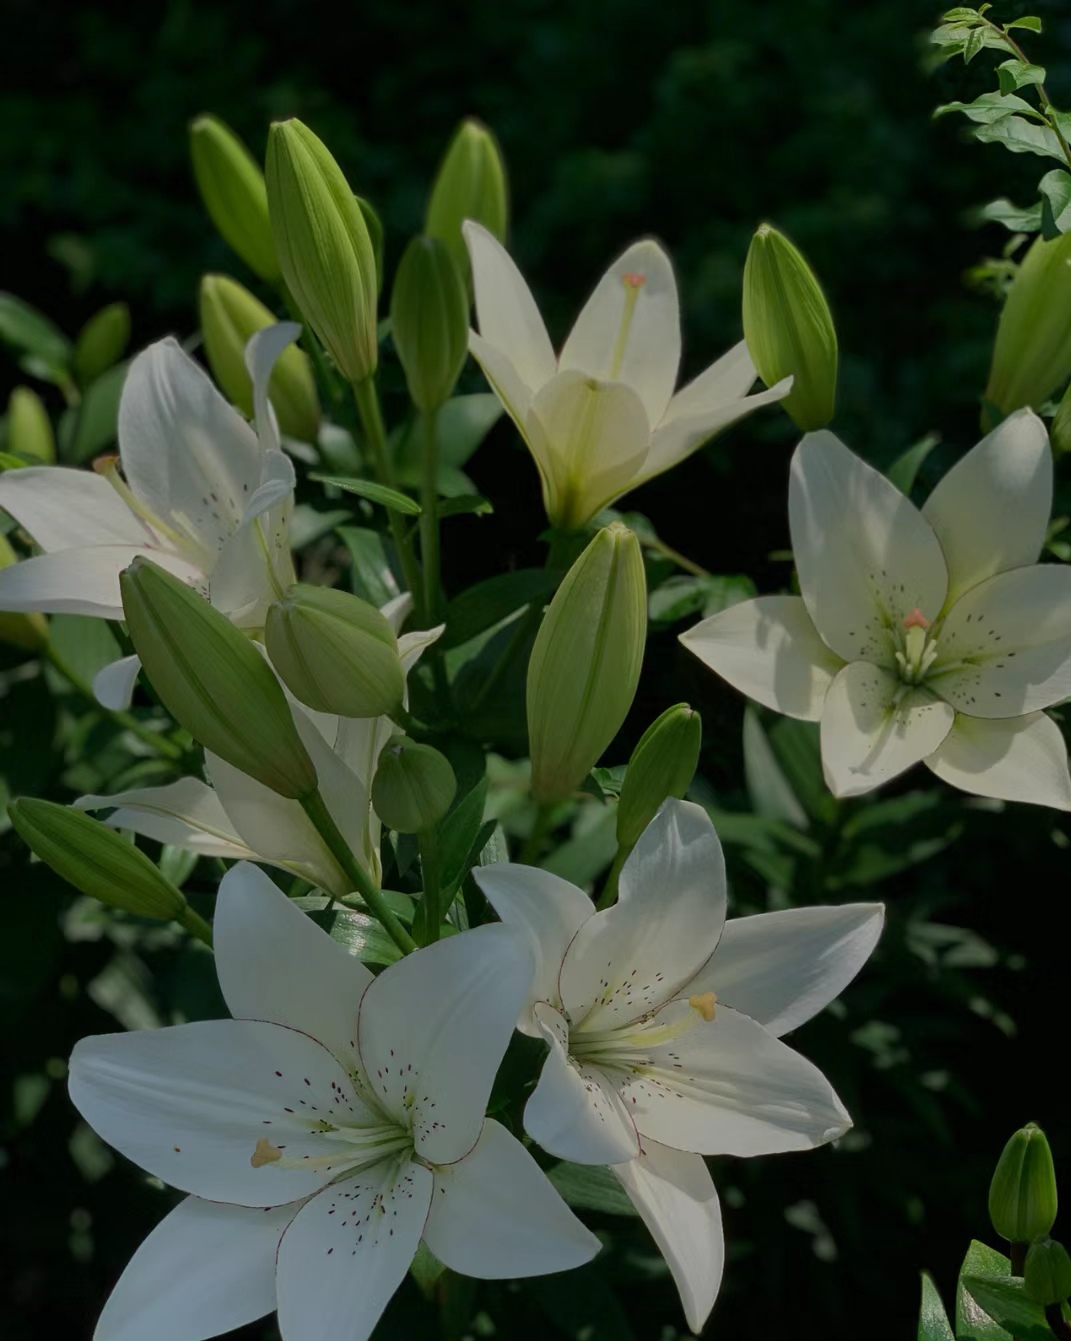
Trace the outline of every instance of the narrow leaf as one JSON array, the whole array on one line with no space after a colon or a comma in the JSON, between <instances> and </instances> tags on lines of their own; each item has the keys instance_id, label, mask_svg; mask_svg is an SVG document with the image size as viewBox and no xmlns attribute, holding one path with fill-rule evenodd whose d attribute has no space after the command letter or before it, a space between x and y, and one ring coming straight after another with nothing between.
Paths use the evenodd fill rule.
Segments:
<instances>
[{"instance_id":1,"label":"narrow leaf","mask_svg":"<svg viewBox=\"0 0 1071 1341\"><path fill-rule=\"evenodd\" d=\"M921 1275L922 1289L917 1341L956 1341L943 1304L932 1277L924 1271Z\"/></svg>"},{"instance_id":2,"label":"narrow leaf","mask_svg":"<svg viewBox=\"0 0 1071 1341\"><path fill-rule=\"evenodd\" d=\"M422 510L416 502L403 493L375 482L358 478L312 473L310 479L330 485L360 496L403 515L419 516Z\"/></svg>"}]
</instances>

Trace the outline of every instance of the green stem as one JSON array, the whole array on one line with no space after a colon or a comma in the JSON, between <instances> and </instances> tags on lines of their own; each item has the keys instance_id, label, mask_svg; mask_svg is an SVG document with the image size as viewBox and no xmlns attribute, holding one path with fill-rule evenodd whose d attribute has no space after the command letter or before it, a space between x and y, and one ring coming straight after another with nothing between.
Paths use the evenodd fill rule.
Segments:
<instances>
[{"instance_id":1,"label":"green stem","mask_svg":"<svg viewBox=\"0 0 1071 1341\"><path fill-rule=\"evenodd\" d=\"M426 830L417 835L422 870L423 894L421 906L422 924L420 939L422 945L431 944L439 938L442 915L440 905L441 890L438 848L434 831Z\"/></svg>"},{"instance_id":2,"label":"green stem","mask_svg":"<svg viewBox=\"0 0 1071 1341\"><path fill-rule=\"evenodd\" d=\"M618 883L621 871L632 848L623 845L619 846L603 889L596 906L599 911L609 907L616 901L618 890Z\"/></svg>"},{"instance_id":3,"label":"green stem","mask_svg":"<svg viewBox=\"0 0 1071 1341\"><path fill-rule=\"evenodd\" d=\"M533 865L536 860L549 830L553 807L552 803L538 803L537 813L531 830L522 847L518 862L522 864Z\"/></svg>"},{"instance_id":4,"label":"green stem","mask_svg":"<svg viewBox=\"0 0 1071 1341\"><path fill-rule=\"evenodd\" d=\"M442 612L440 525L438 511L438 470L437 409L421 413L424 442L422 468L420 532L424 588L424 614L428 627L441 622ZM437 701L444 715L448 718L452 713L451 695L442 651L437 642L428 650Z\"/></svg>"},{"instance_id":5,"label":"green stem","mask_svg":"<svg viewBox=\"0 0 1071 1341\"><path fill-rule=\"evenodd\" d=\"M328 810L319 788L299 799L302 807L351 885L361 896L367 906L404 954L416 948L415 942L386 903L381 893L357 861Z\"/></svg>"},{"instance_id":6,"label":"green stem","mask_svg":"<svg viewBox=\"0 0 1071 1341\"><path fill-rule=\"evenodd\" d=\"M698 577L711 577L709 571L676 550L660 539L656 538L644 542L644 547L651 549L667 558L683 570Z\"/></svg>"},{"instance_id":7,"label":"green stem","mask_svg":"<svg viewBox=\"0 0 1071 1341\"><path fill-rule=\"evenodd\" d=\"M185 752L181 746L141 723L132 713L122 710L105 708L96 698L92 689L62 657L56 650L53 644L49 642L44 649L44 655L49 662L71 685L76 691L117 724L128 730L163 756L175 761L183 760Z\"/></svg>"},{"instance_id":8,"label":"green stem","mask_svg":"<svg viewBox=\"0 0 1071 1341\"><path fill-rule=\"evenodd\" d=\"M208 922L197 913L187 904L175 919L187 932L210 948L212 947L213 940L211 927Z\"/></svg>"}]
</instances>

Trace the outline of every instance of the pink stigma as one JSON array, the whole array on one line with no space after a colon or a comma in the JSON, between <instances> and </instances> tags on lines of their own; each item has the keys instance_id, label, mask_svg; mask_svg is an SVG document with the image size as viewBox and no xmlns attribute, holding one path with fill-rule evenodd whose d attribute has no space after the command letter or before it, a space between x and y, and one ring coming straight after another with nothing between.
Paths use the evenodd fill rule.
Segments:
<instances>
[{"instance_id":1,"label":"pink stigma","mask_svg":"<svg viewBox=\"0 0 1071 1341\"><path fill-rule=\"evenodd\" d=\"M916 607L902 620L903 626L906 630L916 627L926 630L931 626L931 622L921 613L920 608Z\"/></svg>"},{"instance_id":2,"label":"pink stigma","mask_svg":"<svg viewBox=\"0 0 1071 1341\"><path fill-rule=\"evenodd\" d=\"M627 272L622 275L622 280L625 285L634 289L638 289L644 286L646 282L646 276L636 272Z\"/></svg>"}]
</instances>

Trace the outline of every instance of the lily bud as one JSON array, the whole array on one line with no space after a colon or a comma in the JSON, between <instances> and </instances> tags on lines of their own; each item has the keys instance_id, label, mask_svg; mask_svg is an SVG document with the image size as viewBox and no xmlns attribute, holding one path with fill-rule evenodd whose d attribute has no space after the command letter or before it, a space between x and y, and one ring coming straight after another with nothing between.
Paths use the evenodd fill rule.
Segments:
<instances>
[{"instance_id":1,"label":"lily bud","mask_svg":"<svg viewBox=\"0 0 1071 1341\"><path fill-rule=\"evenodd\" d=\"M1071 233L1048 242L1039 236L1025 255L1009 291L998 324L985 400L1005 415L1028 404L1037 409L1071 372L1071 326L1066 315L1071 305Z\"/></svg>"},{"instance_id":2,"label":"lily bud","mask_svg":"<svg viewBox=\"0 0 1071 1341\"><path fill-rule=\"evenodd\" d=\"M12 390L8 403L7 420L7 450L13 454L49 464L55 462L56 446L51 421L46 408L38 395L30 387L18 386Z\"/></svg>"},{"instance_id":3,"label":"lily bud","mask_svg":"<svg viewBox=\"0 0 1071 1341\"><path fill-rule=\"evenodd\" d=\"M296 698L316 710L348 717L365 718L389 715L401 706L405 688L405 675L391 623L371 604L344 591L297 583L282 600L270 606L265 623L265 644L274 667Z\"/></svg>"},{"instance_id":4,"label":"lily bud","mask_svg":"<svg viewBox=\"0 0 1071 1341\"><path fill-rule=\"evenodd\" d=\"M45 617L38 613L20 613L0 612L0 640L28 651L36 651L44 647L48 640L48 626ZM5 536L0 533L0 570L17 562L18 558Z\"/></svg>"},{"instance_id":5,"label":"lily bud","mask_svg":"<svg viewBox=\"0 0 1071 1341\"><path fill-rule=\"evenodd\" d=\"M414 404L425 413L436 410L450 397L467 356L469 303L464 281L444 242L432 237L416 237L409 243L396 273L391 302L392 334Z\"/></svg>"},{"instance_id":6,"label":"lily bud","mask_svg":"<svg viewBox=\"0 0 1071 1341\"><path fill-rule=\"evenodd\" d=\"M340 168L322 142L300 120L273 123L269 134L266 175L271 228L284 280L299 308L349 382L362 382L375 371L378 359L377 304L377 271L374 250L364 215Z\"/></svg>"},{"instance_id":7,"label":"lily bud","mask_svg":"<svg viewBox=\"0 0 1071 1341\"><path fill-rule=\"evenodd\" d=\"M202 277L199 294L199 309L206 357L216 382L231 401L250 419L254 412L252 382L245 363L245 348L254 333L276 323L273 313L238 282L222 274L209 274ZM304 442L315 442L319 431L320 409L312 370L307 356L294 345L289 345L275 363L269 384L269 396L282 433Z\"/></svg>"},{"instance_id":8,"label":"lily bud","mask_svg":"<svg viewBox=\"0 0 1071 1341\"><path fill-rule=\"evenodd\" d=\"M1045 1236L1032 1243L1026 1255L1024 1271L1024 1287L1028 1298L1046 1308L1060 1304L1071 1296L1071 1258L1061 1242Z\"/></svg>"},{"instance_id":9,"label":"lily bud","mask_svg":"<svg viewBox=\"0 0 1071 1341\"><path fill-rule=\"evenodd\" d=\"M470 274L470 261L461 230L465 220L474 220L484 226L500 243L505 241L508 222L508 192L505 168L497 141L489 129L471 117L462 122L449 145L436 177L428 205L424 230L427 235L440 239L446 246L467 285Z\"/></svg>"},{"instance_id":10,"label":"lily bud","mask_svg":"<svg viewBox=\"0 0 1071 1341\"><path fill-rule=\"evenodd\" d=\"M786 237L768 224L762 224L753 237L746 260L743 282L743 327L748 350L761 379L769 386L792 374L792 388L781 404L802 431L812 431L826 426L834 415L838 356L838 345L830 309L816 277L801 253Z\"/></svg>"},{"instance_id":11,"label":"lily bud","mask_svg":"<svg viewBox=\"0 0 1071 1341\"><path fill-rule=\"evenodd\" d=\"M184 582L139 556L120 576L124 611L132 643L163 705L192 736L209 750L280 795L296 800L309 795L317 788L317 772L298 733L284 693L267 662L243 634Z\"/></svg>"},{"instance_id":12,"label":"lily bud","mask_svg":"<svg viewBox=\"0 0 1071 1341\"><path fill-rule=\"evenodd\" d=\"M115 302L104 307L86 322L76 339L73 356L73 368L80 386L86 387L119 361L126 351L130 339L131 325L129 308L125 302Z\"/></svg>"},{"instance_id":13,"label":"lily bud","mask_svg":"<svg viewBox=\"0 0 1071 1341\"><path fill-rule=\"evenodd\" d=\"M1030 1123L1012 1136L1002 1153L992 1180L989 1195L989 1215L996 1233L1010 1242L1027 1243L1049 1232L1055 1222L1057 1211L1057 1189L1051 1151L1044 1133L1036 1124Z\"/></svg>"},{"instance_id":14,"label":"lily bud","mask_svg":"<svg viewBox=\"0 0 1071 1341\"><path fill-rule=\"evenodd\" d=\"M194 173L200 193L210 217L222 237L259 277L271 284L279 283L280 269L270 226L264 175L243 142L219 118L203 114L190 124L190 144Z\"/></svg>"},{"instance_id":15,"label":"lily bud","mask_svg":"<svg viewBox=\"0 0 1071 1341\"><path fill-rule=\"evenodd\" d=\"M618 802L616 834L619 846L629 848L633 846L665 800L671 797L682 798L691 782L698 762L701 740L701 717L691 706L682 703L668 709L646 729L630 759Z\"/></svg>"},{"instance_id":16,"label":"lily bud","mask_svg":"<svg viewBox=\"0 0 1071 1341\"><path fill-rule=\"evenodd\" d=\"M456 792L456 778L448 759L433 747L415 742L404 735L395 735L380 754L371 792L373 810L387 827L403 833L418 833L432 828L446 816Z\"/></svg>"},{"instance_id":17,"label":"lily bud","mask_svg":"<svg viewBox=\"0 0 1071 1341\"><path fill-rule=\"evenodd\" d=\"M144 854L114 830L77 810L37 798L21 798L10 805L7 811L18 834L41 860L75 888L107 905L141 916L165 919L177 918L186 907L185 897Z\"/></svg>"},{"instance_id":18,"label":"lily bud","mask_svg":"<svg viewBox=\"0 0 1071 1341\"><path fill-rule=\"evenodd\" d=\"M527 714L532 770L532 794L543 804L564 798L579 785L617 733L632 703L639 677L645 643L647 616L645 575L639 541L628 528L617 522L599 531L568 572L547 611L532 650L527 683Z\"/></svg>"}]
</instances>

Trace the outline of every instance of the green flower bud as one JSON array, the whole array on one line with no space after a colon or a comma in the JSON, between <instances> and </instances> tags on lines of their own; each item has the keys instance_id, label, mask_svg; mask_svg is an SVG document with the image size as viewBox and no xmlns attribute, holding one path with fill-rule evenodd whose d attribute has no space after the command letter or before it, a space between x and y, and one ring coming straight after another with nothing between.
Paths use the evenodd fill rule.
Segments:
<instances>
[{"instance_id":1,"label":"green flower bud","mask_svg":"<svg viewBox=\"0 0 1071 1341\"><path fill-rule=\"evenodd\" d=\"M460 228L467 218L479 222L501 242L505 241L508 222L508 194L505 168L498 144L490 130L474 119L467 119L460 125L449 145L436 177L428 205L424 230L427 235L440 239L446 246L467 284L470 276L470 262Z\"/></svg>"},{"instance_id":2,"label":"green flower bud","mask_svg":"<svg viewBox=\"0 0 1071 1341\"><path fill-rule=\"evenodd\" d=\"M393 339L406 376L409 391L414 404L425 413L436 410L450 397L467 356L469 303L464 281L445 244L434 237L415 237L405 251L395 277L391 305Z\"/></svg>"},{"instance_id":3,"label":"green flower bud","mask_svg":"<svg viewBox=\"0 0 1071 1341\"><path fill-rule=\"evenodd\" d=\"M743 282L743 326L747 346L760 377L769 387L791 374L794 384L781 404L801 430L810 431L825 427L834 415L838 356L837 339L829 306L813 271L795 245L770 225L762 223L754 235L746 259Z\"/></svg>"},{"instance_id":4,"label":"green flower bud","mask_svg":"<svg viewBox=\"0 0 1071 1341\"><path fill-rule=\"evenodd\" d=\"M1071 373L1071 260L1071 233L1048 242L1039 236L1027 252L1011 285L999 320L989 377L984 399L1005 415L1027 405L1038 408Z\"/></svg>"},{"instance_id":5,"label":"green flower bud","mask_svg":"<svg viewBox=\"0 0 1071 1341\"><path fill-rule=\"evenodd\" d=\"M698 761L701 742L701 717L691 706L682 703L668 709L647 728L632 754L621 790L617 814L617 839L619 846L629 848L633 846L665 800L670 797L683 798L692 780Z\"/></svg>"},{"instance_id":6,"label":"green flower bud","mask_svg":"<svg viewBox=\"0 0 1071 1341\"><path fill-rule=\"evenodd\" d=\"M52 424L46 408L38 395L30 387L18 386L12 390L8 403L7 420L7 450L13 454L47 464L55 462L56 448Z\"/></svg>"},{"instance_id":7,"label":"green flower bud","mask_svg":"<svg viewBox=\"0 0 1071 1341\"><path fill-rule=\"evenodd\" d=\"M270 607L265 623L265 643L274 667L296 698L316 710L350 717L365 718L389 715L401 706L406 680L395 634L389 622L373 605L345 591L297 583L284 598Z\"/></svg>"},{"instance_id":8,"label":"green flower bud","mask_svg":"<svg viewBox=\"0 0 1071 1341\"><path fill-rule=\"evenodd\" d=\"M403 833L417 833L433 828L448 812L456 791L456 778L448 759L433 747L415 742L404 735L396 735L387 744L380 755L371 791L373 810L387 827Z\"/></svg>"},{"instance_id":9,"label":"green flower bud","mask_svg":"<svg viewBox=\"0 0 1071 1341\"><path fill-rule=\"evenodd\" d=\"M1032 1243L1026 1255L1024 1274L1024 1285L1027 1296L1036 1303L1046 1307L1060 1304L1071 1296L1071 1258L1061 1242L1045 1236Z\"/></svg>"},{"instance_id":10,"label":"green flower bud","mask_svg":"<svg viewBox=\"0 0 1071 1341\"><path fill-rule=\"evenodd\" d=\"M1040 1236L1047 1234L1054 1224L1057 1212L1057 1189L1051 1152L1045 1134L1036 1124L1030 1123L1012 1136L1002 1153L992 1180L989 1195L989 1215L994 1228L999 1235L1010 1242L1027 1243Z\"/></svg>"},{"instance_id":11,"label":"green flower bud","mask_svg":"<svg viewBox=\"0 0 1071 1341\"><path fill-rule=\"evenodd\" d=\"M543 804L564 798L579 785L617 733L631 705L638 682L644 649L647 617L645 573L638 539L628 528L617 522L599 531L568 572L547 611L532 650L527 683L527 713L532 771L532 792Z\"/></svg>"},{"instance_id":12,"label":"green flower bud","mask_svg":"<svg viewBox=\"0 0 1071 1341\"><path fill-rule=\"evenodd\" d=\"M202 277L199 294L199 309L206 357L217 383L230 400L249 418L254 413L252 384L245 362L245 349L251 336L277 321L272 312L238 282L222 274L209 274ZM311 366L306 355L293 344L285 349L276 362L269 384L269 395L282 433L305 442L315 442L319 432L320 409Z\"/></svg>"},{"instance_id":13,"label":"green flower bud","mask_svg":"<svg viewBox=\"0 0 1071 1341\"><path fill-rule=\"evenodd\" d=\"M270 225L264 175L244 144L223 122L211 115L203 115L191 122L190 143L195 179L209 215L221 236L258 276L269 283L277 284L281 275Z\"/></svg>"},{"instance_id":14,"label":"green flower bud","mask_svg":"<svg viewBox=\"0 0 1071 1341\"><path fill-rule=\"evenodd\" d=\"M129 308L125 302L115 302L101 309L85 323L76 340L73 357L73 368L80 387L86 387L119 361L126 351L130 339L131 325Z\"/></svg>"},{"instance_id":15,"label":"green flower bud","mask_svg":"<svg viewBox=\"0 0 1071 1341\"><path fill-rule=\"evenodd\" d=\"M7 811L18 834L41 860L75 888L107 905L141 916L165 919L180 917L187 905L184 896L144 854L114 830L79 811L41 799L21 798L10 805Z\"/></svg>"},{"instance_id":16,"label":"green flower bud","mask_svg":"<svg viewBox=\"0 0 1071 1341\"><path fill-rule=\"evenodd\" d=\"M317 788L316 770L299 736L286 697L267 662L246 637L184 582L141 557L120 575L124 609L130 637L151 682L168 711L200 743L227 762L284 797L300 800Z\"/></svg>"},{"instance_id":17,"label":"green flower bud","mask_svg":"<svg viewBox=\"0 0 1071 1341\"><path fill-rule=\"evenodd\" d=\"M44 616L38 613L22 613L0 612L0 641L30 651L37 651L47 644L49 635L47 622ZM0 533L0 570L17 562L18 558L5 536Z\"/></svg>"},{"instance_id":18,"label":"green flower bud","mask_svg":"<svg viewBox=\"0 0 1071 1341\"><path fill-rule=\"evenodd\" d=\"M271 227L284 279L297 305L348 380L357 384L374 373L378 361L377 304L378 281L374 249L363 213L339 167L321 141L297 119L272 124L269 135L266 174Z\"/></svg>"}]
</instances>

